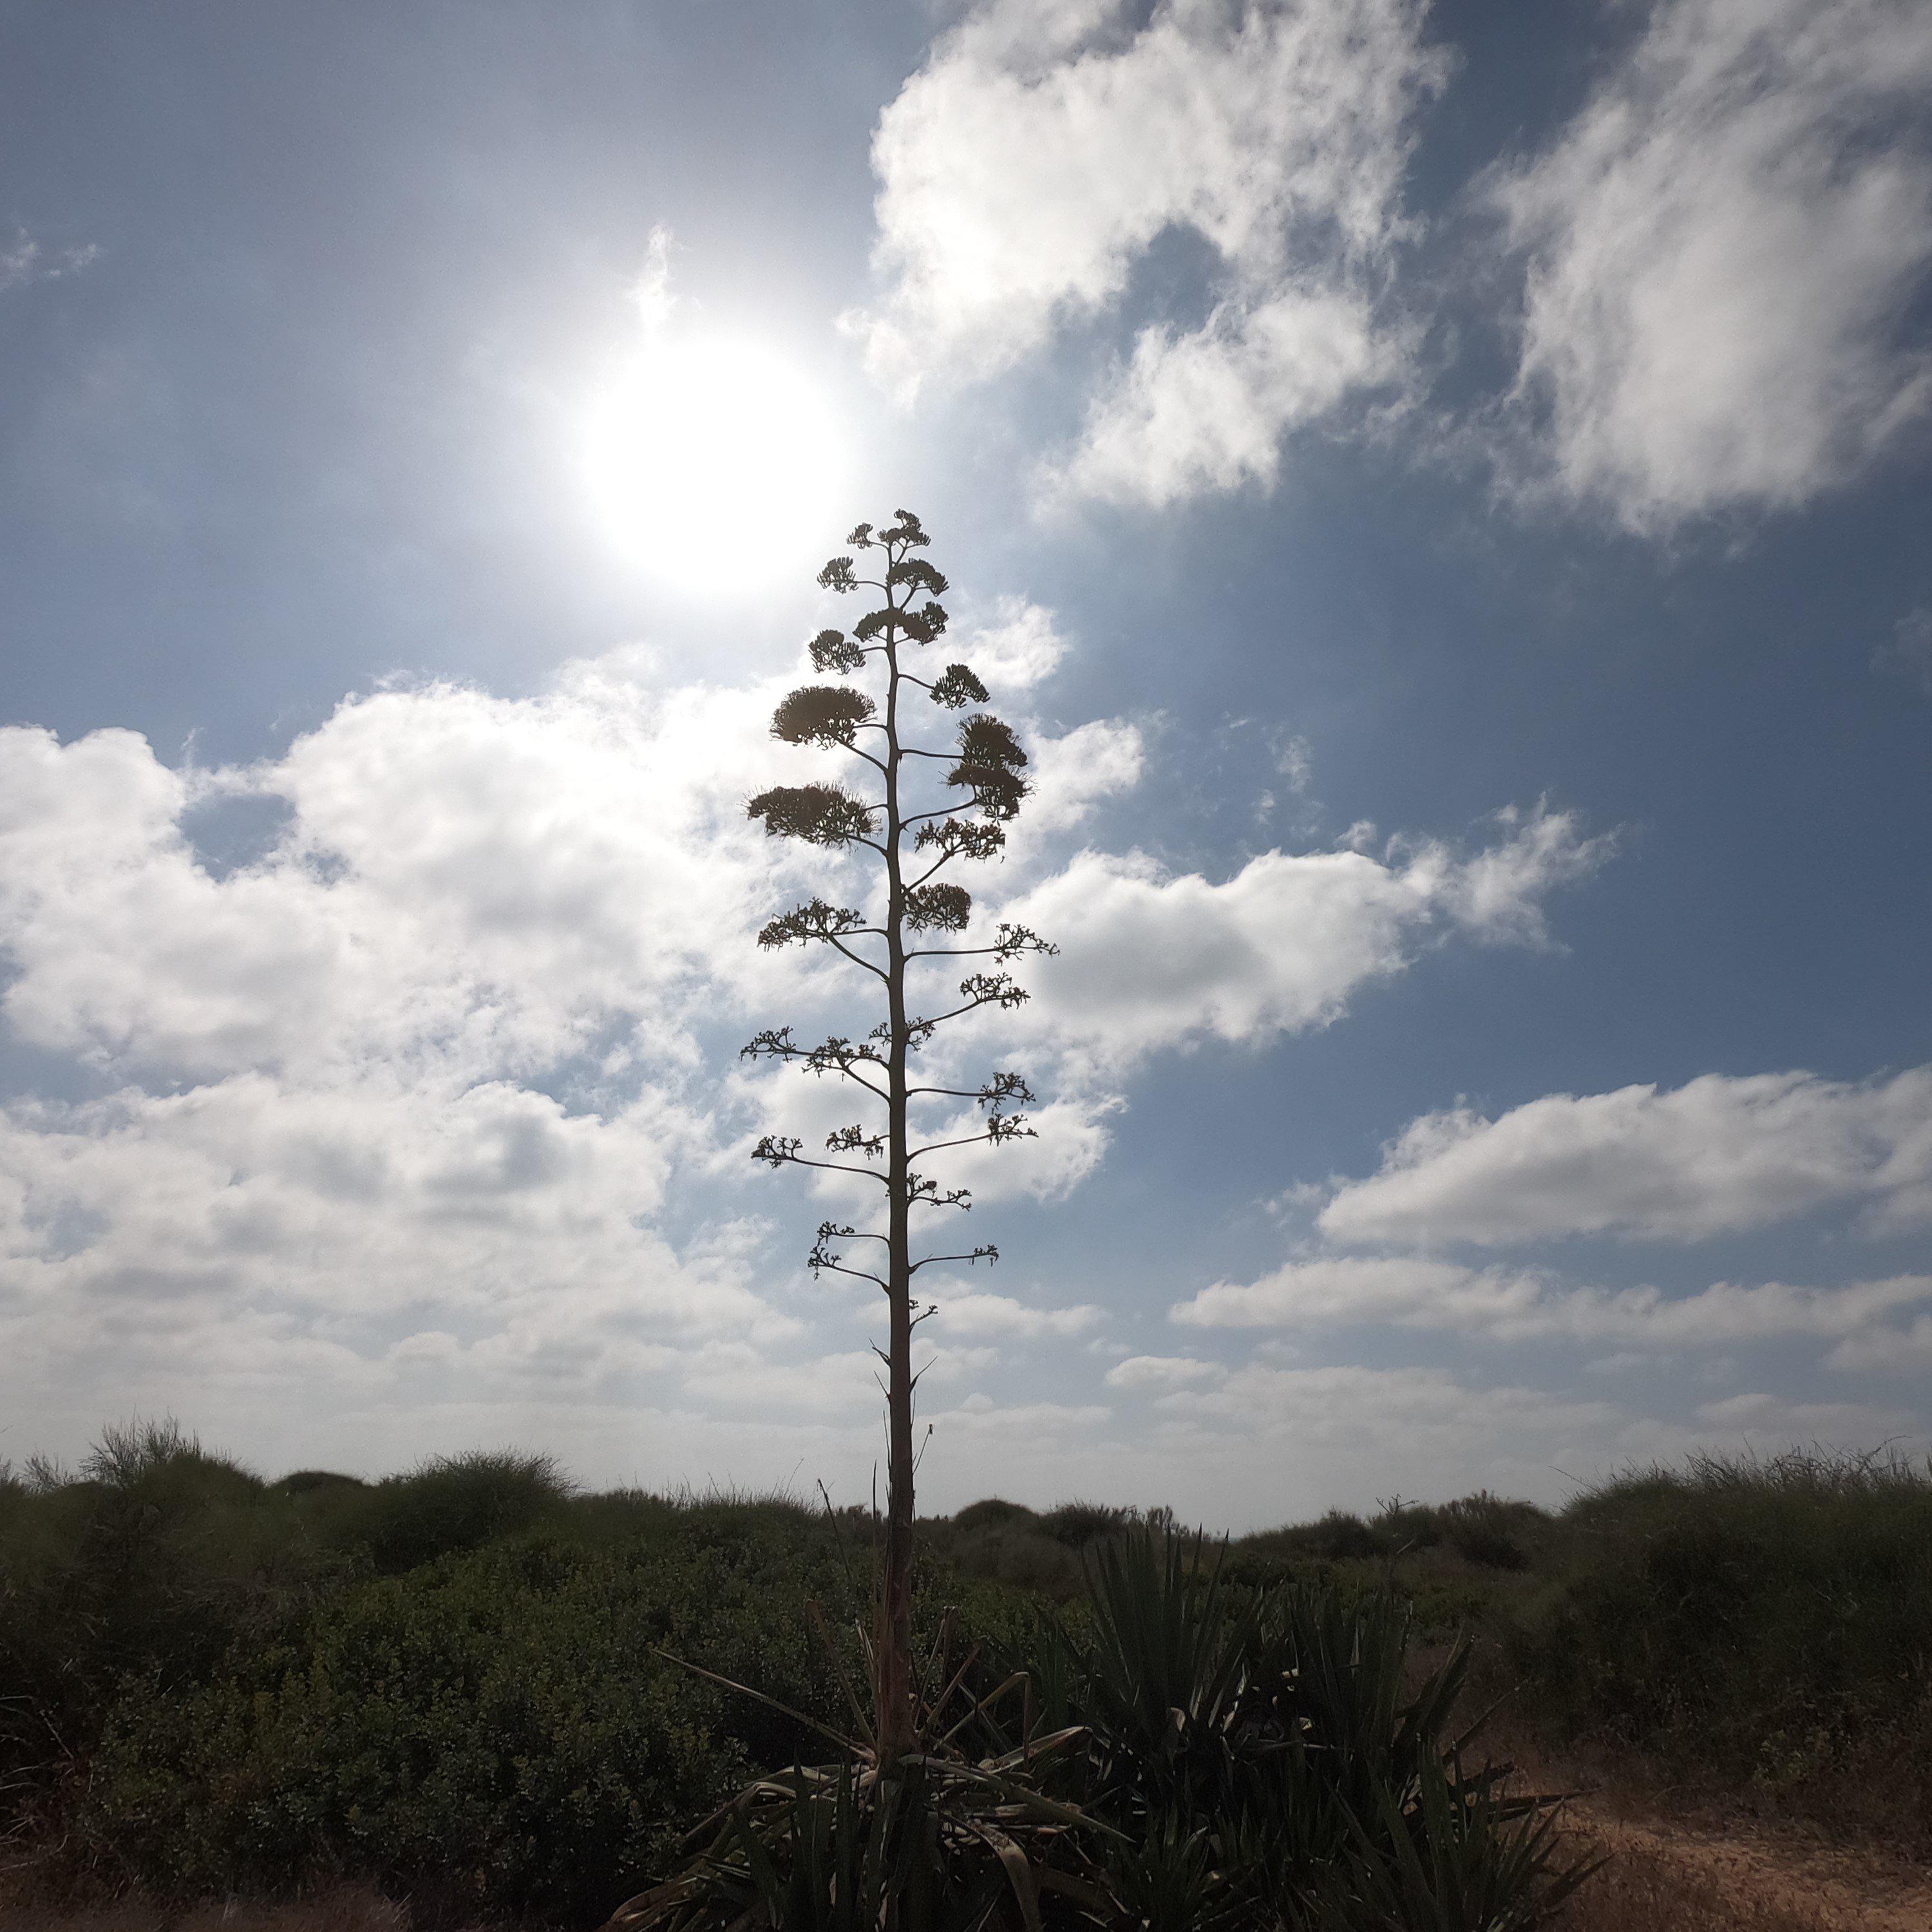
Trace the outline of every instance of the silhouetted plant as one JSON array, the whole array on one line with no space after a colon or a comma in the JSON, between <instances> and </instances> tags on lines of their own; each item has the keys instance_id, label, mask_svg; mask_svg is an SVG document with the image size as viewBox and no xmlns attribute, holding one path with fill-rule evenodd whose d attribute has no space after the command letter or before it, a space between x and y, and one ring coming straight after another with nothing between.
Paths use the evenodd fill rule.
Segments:
<instances>
[{"instance_id":1,"label":"silhouetted plant","mask_svg":"<svg viewBox=\"0 0 1932 1932\"><path fill-rule=\"evenodd\" d=\"M1091 1616L1062 1628L1043 1682L1043 1723L1080 1724L1087 1740L1076 1794L1090 1822L1114 1831L1088 1840L1112 1904L1109 1924L1201 1932L1236 1925L1324 1932L1508 1932L1542 1924L1588 1870L1560 1862L1550 1801L1506 1792L1507 1766L1464 1767L1470 1736L1451 1729L1468 1670L1468 1646L1460 1642L1430 1669L1414 1669L1408 1611L1389 1592L1348 1592L1328 1582L1294 1582L1258 1592L1234 1586L1203 1543L1139 1528L1089 1550Z\"/></svg>"},{"instance_id":2,"label":"silhouetted plant","mask_svg":"<svg viewBox=\"0 0 1932 1932\"><path fill-rule=\"evenodd\" d=\"M886 1300L889 1339L884 1349L888 1422L887 1499L873 1664L875 1747L884 1765L912 1748L915 1697L911 1650L914 1462L912 1330L931 1310L915 1302L914 1276L934 1264L997 1260L991 1243L914 1256L914 1214L970 1208L968 1190L946 1187L916 1163L943 1150L1031 1136L1020 1108L1034 1098L1020 1073L996 1071L975 1087L919 1082L911 1063L940 1027L987 1007L1011 1010L1028 996L1004 968L1018 956L1054 950L1024 926L1001 923L988 938L967 944L972 896L944 872L956 863L996 856L1028 791L1026 754L1009 725L982 710L988 691L966 664L951 662L935 678L916 676L908 660L945 633L946 579L918 554L929 542L916 516L902 509L884 529L860 524L847 541L879 565L880 576L861 578L850 555L829 561L818 580L833 592L877 591L882 600L846 632L826 628L811 640L812 661L820 673L871 683L810 684L788 694L774 712L772 734L783 742L845 752L865 769L862 794L841 783L773 787L750 800L747 810L771 835L866 855L876 875L869 910L812 898L772 919L758 936L760 946L825 945L875 981L884 1013L864 1035L800 1045L787 1028L761 1031L743 1053L849 1082L880 1112L829 1135L820 1159L793 1136L766 1135L754 1156L775 1168L796 1164L860 1177L882 1189L883 1227L821 1222L807 1264L874 1284ZM995 970L970 969L944 1010L921 1011L908 992L908 974L938 962L983 959ZM946 751L908 742L908 714L916 702L966 713ZM980 1110L972 1125L935 1125L925 1144L914 1145L914 1116L950 1100ZM953 799L931 807L910 772L936 766Z\"/></svg>"}]
</instances>

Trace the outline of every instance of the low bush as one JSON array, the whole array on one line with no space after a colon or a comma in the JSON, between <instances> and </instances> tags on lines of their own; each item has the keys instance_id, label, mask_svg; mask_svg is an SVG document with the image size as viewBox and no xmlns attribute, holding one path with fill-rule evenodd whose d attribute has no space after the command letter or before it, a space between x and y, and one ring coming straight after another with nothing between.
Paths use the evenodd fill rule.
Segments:
<instances>
[{"instance_id":1,"label":"low bush","mask_svg":"<svg viewBox=\"0 0 1932 1932\"><path fill-rule=\"evenodd\" d=\"M1037 1513L1026 1506L995 1498L984 1499L961 1508L950 1520L952 1530L960 1534L970 1534L987 1530L1009 1528L1020 1524L1031 1525L1038 1523Z\"/></svg>"},{"instance_id":2,"label":"low bush","mask_svg":"<svg viewBox=\"0 0 1932 1932\"><path fill-rule=\"evenodd\" d=\"M660 1646L753 1676L808 1704L824 1702L800 1641L798 1602L705 1550L624 1564L540 1540L438 1562L403 1577L373 1579L335 1596L283 1641L236 1652L207 1682L171 1689L152 1673L110 1717L79 1821L83 1844L99 1868L124 1871L166 1897L280 1890L304 1878L352 1872L409 1893L434 1916L506 1912L584 1923L602 1916L634 1875L662 1863L678 1830L724 1793L754 1744L761 1753L796 1750L801 1728L742 1698L728 1709L723 1693L654 1654Z\"/></svg>"},{"instance_id":3,"label":"low bush","mask_svg":"<svg viewBox=\"0 0 1932 1932\"><path fill-rule=\"evenodd\" d=\"M1517 1570L1528 1568L1540 1540L1546 1535L1550 1519L1546 1512L1527 1502L1502 1499L1484 1491L1443 1504L1430 1512L1440 1540L1470 1563L1500 1570Z\"/></svg>"},{"instance_id":4,"label":"low bush","mask_svg":"<svg viewBox=\"0 0 1932 1932\"><path fill-rule=\"evenodd\" d=\"M583 1922L662 1864L675 1831L752 1766L784 1766L821 1748L810 1724L676 1669L661 1647L839 1730L852 1716L818 1627L839 1628L854 1680L875 1527L862 1511L830 1515L786 1496L575 1494L546 1458L489 1454L445 1459L382 1483L317 1470L267 1483L166 1423L109 1430L78 1468L0 1472L0 1830L34 1828L108 1875L186 1892L286 1888L306 1873L373 1876L448 1910ZM1602 1738L1654 1757L1661 1772L1932 1852L1932 1471L1892 1460L1810 1456L1634 1472L1580 1497L1558 1516L1484 1493L1438 1506L1397 1502L1240 1539L1220 1561L1223 1588L1400 1605L1410 1633L1434 1643L1476 1626L1505 1686L1526 1683L1533 1720L1555 1739ZM956 1650L985 1645L976 1672L1026 1660L1037 1718L1079 1674L1070 1660L1093 1633L1090 1570L1170 1522L1166 1514L1076 1503L1042 1513L994 1498L920 1526L922 1604L958 1606ZM1200 1853L1193 1840L1147 1848L1150 1898Z\"/></svg>"},{"instance_id":5,"label":"low bush","mask_svg":"<svg viewBox=\"0 0 1932 1932\"><path fill-rule=\"evenodd\" d=\"M1038 1526L1043 1534L1072 1549L1081 1550L1099 1539L1120 1534L1138 1520L1139 1513L1133 1509L1076 1501L1060 1505L1038 1519Z\"/></svg>"},{"instance_id":6,"label":"low bush","mask_svg":"<svg viewBox=\"0 0 1932 1932\"><path fill-rule=\"evenodd\" d=\"M365 1546L377 1569L386 1574L400 1574L443 1555L470 1550L558 1516L572 1489L551 1456L512 1452L471 1451L430 1459L410 1472L346 1490L338 1485L311 1486L308 1492L329 1510L334 1534Z\"/></svg>"},{"instance_id":7,"label":"low bush","mask_svg":"<svg viewBox=\"0 0 1932 1932\"><path fill-rule=\"evenodd\" d=\"M1515 1622L1509 1646L1548 1720L1565 1736L1601 1736L1810 1815L1869 1826L1932 1852L1932 1468L1891 1459L1811 1454L1757 1460L1702 1457L1682 1468L1635 1472L1584 1495L1566 1512L1553 1579Z\"/></svg>"},{"instance_id":8,"label":"low bush","mask_svg":"<svg viewBox=\"0 0 1932 1932\"><path fill-rule=\"evenodd\" d=\"M762 1924L801 1932L886 1925L962 1932L1030 1926L1102 1932L1528 1932L1543 1924L1582 1874L1559 1857L1547 1801L1505 1796L1499 1773L1466 1765L1450 1727L1466 1662L1462 1651L1414 1670L1407 1616L1390 1593L1297 1582L1258 1592L1233 1586L1204 1544L1143 1523L1089 1544L1089 1604L1074 1620L1045 1612L1022 1648L992 1656L963 1714L952 1706L949 1661L931 1660L916 1750L890 1768L863 1744L814 1768L776 1768L749 1784L697 1860L622 1911L631 1932L714 1932ZM998 1694L1024 1676L1024 1700Z\"/></svg>"},{"instance_id":9,"label":"low bush","mask_svg":"<svg viewBox=\"0 0 1932 1932\"><path fill-rule=\"evenodd\" d=\"M226 1458L209 1454L170 1423L109 1429L75 1476L41 1467L0 1487L0 1778L20 1792L87 1750L125 1675L148 1670L176 1683L206 1673L238 1638L260 1632L329 1573L333 1561L299 1522L295 1504Z\"/></svg>"}]
</instances>

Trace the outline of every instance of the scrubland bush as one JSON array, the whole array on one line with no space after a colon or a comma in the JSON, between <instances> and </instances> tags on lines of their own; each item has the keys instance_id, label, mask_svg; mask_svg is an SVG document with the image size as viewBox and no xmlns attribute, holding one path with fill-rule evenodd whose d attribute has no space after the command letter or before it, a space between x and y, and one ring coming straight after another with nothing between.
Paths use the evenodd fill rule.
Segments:
<instances>
[{"instance_id":1,"label":"scrubland bush","mask_svg":"<svg viewBox=\"0 0 1932 1932\"><path fill-rule=\"evenodd\" d=\"M1527 1605L1510 1639L1548 1719L1568 1736L1598 1735L1649 1751L1686 1772L1702 1771L1769 1803L1876 1829L1932 1852L1932 1468L1889 1457L1808 1454L1760 1460L1700 1456L1681 1468L1632 1472L1580 1496L1565 1514L1550 1584Z\"/></svg>"},{"instance_id":2,"label":"scrubland bush","mask_svg":"<svg viewBox=\"0 0 1932 1932\"><path fill-rule=\"evenodd\" d=\"M1550 1520L1546 1513L1528 1502L1503 1499L1483 1491L1440 1505L1431 1512L1438 1538L1469 1562L1496 1569L1514 1570L1527 1568L1540 1540L1546 1535Z\"/></svg>"},{"instance_id":3,"label":"scrubland bush","mask_svg":"<svg viewBox=\"0 0 1932 1932\"><path fill-rule=\"evenodd\" d=\"M405 1576L371 1578L334 1596L281 1642L230 1655L208 1681L170 1689L153 1675L111 1715L79 1822L88 1848L169 1894L280 1888L296 1876L338 1870L374 1877L446 1912L508 1912L583 1922L607 1912L628 1875L662 1864L679 1829L719 1797L756 1752L788 1756L805 1742L802 1727L746 1699L734 1700L654 1654L661 1646L828 1714L830 1688L800 1615L806 1577L778 1580L714 1549L657 1546L628 1561L540 1536L430 1563Z\"/></svg>"},{"instance_id":4,"label":"scrubland bush","mask_svg":"<svg viewBox=\"0 0 1932 1932\"><path fill-rule=\"evenodd\" d=\"M1111 1506L1077 1501L1061 1504L1038 1518L1041 1532L1070 1548L1079 1550L1101 1538L1119 1535L1139 1520L1139 1512L1130 1508Z\"/></svg>"},{"instance_id":5,"label":"scrubland bush","mask_svg":"<svg viewBox=\"0 0 1932 1932\"><path fill-rule=\"evenodd\" d=\"M572 1491L554 1459L546 1454L470 1451L430 1459L411 1472L351 1490L328 1484L308 1492L331 1511L337 1536L365 1547L377 1568L386 1574L399 1574L448 1552L470 1550L556 1516Z\"/></svg>"},{"instance_id":6,"label":"scrubland bush","mask_svg":"<svg viewBox=\"0 0 1932 1932\"><path fill-rule=\"evenodd\" d=\"M1037 1592L1064 1604L1084 1594L1086 1586L1082 1554L1098 1541L1121 1536L1144 1522L1164 1528L1171 1523L1171 1513L1074 1501L1043 1513L997 1498L968 1504L950 1519L928 1520L920 1526L927 1551L964 1574Z\"/></svg>"},{"instance_id":7,"label":"scrubland bush","mask_svg":"<svg viewBox=\"0 0 1932 1932\"><path fill-rule=\"evenodd\" d=\"M1526 1568L1550 1532L1553 1519L1533 1504L1496 1498L1485 1491L1436 1506L1390 1500L1370 1517L1334 1509L1315 1521L1252 1534L1234 1546L1235 1558L1251 1580L1291 1574L1308 1562L1400 1564L1406 1558L1446 1552L1478 1568L1511 1571Z\"/></svg>"},{"instance_id":8,"label":"scrubland bush","mask_svg":"<svg viewBox=\"0 0 1932 1932\"><path fill-rule=\"evenodd\" d=\"M1038 1514L1027 1506L995 1498L983 1499L962 1508L950 1519L951 1526L957 1533L967 1534L1038 1523Z\"/></svg>"},{"instance_id":9,"label":"scrubland bush","mask_svg":"<svg viewBox=\"0 0 1932 1932\"><path fill-rule=\"evenodd\" d=\"M381 1483L314 1470L268 1484L166 1424L109 1431L78 1469L0 1470L0 1829L31 1825L96 1873L178 1894L283 1889L307 1875L377 1876L426 1908L584 1923L670 1856L673 1837L750 1768L806 1760L824 1748L811 1725L676 1668L662 1648L838 1730L852 1716L819 1630L840 1631L848 1675L862 1678L852 1630L869 1598L873 1526L862 1511L832 1516L784 1497L574 1493L545 1458L489 1454L445 1459ZM1473 1625L1556 1738L1606 1738L1764 1804L1932 1845L1932 1472L1894 1461L1808 1456L1634 1472L1580 1497L1559 1516L1483 1494L1442 1505L1396 1503L1241 1539L1220 1564L1221 1600L1315 1592L1343 1619L1401 1612L1407 1632L1441 1639ZM1091 1576L1131 1547L1163 1544L1166 1516L1076 1503L1048 1513L992 1498L921 1527L927 1636L942 1604L958 1606L958 1652L983 1644L971 1683L1023 1661L1037 1722L1060 1708L1096 1724ZM1180 1885L1201 1846L1185 1832L1121 1882ZM1202 1558L1172 1604L1206 1588Z\"/></svg>"},{"instance_id":10,"label":"scrubland bush","mask_svg":"<svg viewBox=\"0 0 1932 1932\"><path fill-rule=\"evenodd\" d=\"M243 1634L257 1631L328 1572L332 1560L298 1520L292 1504L229 1460L209 1454L170 1423L109 1429L75 1476L42 1467L0 1490L0 1775L23 1791L60 1760L86 1751L124 1676L158 1667L173 1682L206 1673Z\"/></svg>"},{"instance_id":11,"label":"scrubland bush","mask_svg":"<svg viewBox=\"0 0 1932 1932\"><path fill-rule=\"evenodd\" d=\"M1414 1670L1407 1615L1388 1591L1349 1593L1319 1581L1252 1592L1228 1582L1218 1552L1172 1533L1163 1519L1090 1540L1084 1611L1072 1619L1045 1610L1019 1649L993 1654L956 1708L947 1659L932 1660L914 1753L888 1771L860 1739L835 1762L768 1773L748 1784L695 1862L622 1910L630 1932L713 1932L763 1924L799 1932L914 1925L938 1932L1528 1932L1545 1923L1582 1874L1559 1857L1547 1801L1504 1796L1499 1774L1467 1761L1451 1727L1466 1660L1462 1649ZM1027 1684L1018 1708L995 1686Z\"/></svg>"}]
</instances>

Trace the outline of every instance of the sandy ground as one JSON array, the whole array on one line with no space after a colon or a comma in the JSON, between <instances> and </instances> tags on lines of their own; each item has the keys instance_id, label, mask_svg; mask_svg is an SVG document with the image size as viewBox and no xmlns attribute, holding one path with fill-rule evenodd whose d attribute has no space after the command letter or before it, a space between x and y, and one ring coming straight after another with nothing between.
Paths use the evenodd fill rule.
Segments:
<instances>
[{"instance_id":1,"label":"sandy ground","mask_svg":"<svg viewBox=\"0 0 1932 1932\"><path fill-rule=\"evenodd\" d=\"M1608 1856L1610 1862L1580 1892L1563 1922L1568 1932L1932 1932L1932 1874L1866 1848L1846 1851L1798 1833L1613 1815L1582 1802L1568 1808L1578 1846Z\"/></svg>"},{"instance_id":2,"label":"sandy ground","mask_svg":"<svg viewBox=\"0 0 1932 1932\"><path fill-rule=\"evenodd\" d=\"M1562 1932L1932 1932L1932 1874L1865 1849L1850 1852L1798 1833L1626 1814L1585 1798L1567 1808L1573 1849L1610 1858L1563 1915ZM52 1909L0 1891L0 1932L410 1932L407 1910L364 1886L343 1886L308 1899L275 1906L243 1902L212 1904L172 1916L136 1899L79 1911Z\"/></svg>"}]
</instances>

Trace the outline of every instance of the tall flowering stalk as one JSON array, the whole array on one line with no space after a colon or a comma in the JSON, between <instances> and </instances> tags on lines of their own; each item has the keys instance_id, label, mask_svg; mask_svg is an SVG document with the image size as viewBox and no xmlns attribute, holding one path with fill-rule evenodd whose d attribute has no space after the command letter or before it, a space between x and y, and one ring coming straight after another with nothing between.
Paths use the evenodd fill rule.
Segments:
<instances>
[{"instance_id":1,"label":"tall flowering stalk","mask_svg":"<svg viewBox=\"0 0 1932 1932\"><path fill-rule=\"evenodd\" d=\"M954 661L928 679L909 667L945 633L946 579L919 554L929 542L916 517L902 509L884 529L861 524L847 539L855 554L829 561L818 580L836 592L875 592L881 600L846 631L823 630L809 646L815 669L844 681L801 686L777 706L772 734L785 743L842 749L861 763L860 783L775 787L750 800L747 812L772 835L864 854L884 876L872 912L814 898L772 918L758 936L760 946L826 945L877 981L884 1014L863 1036L800 1044L788 1028L764 1030L742 1050L747 1058L789 1062L817 1076L831 1074L864 1090L871 1116L828 1135L821 1156L794 1137L766 1136L754 1156L775 1168L796 1164L860 1176L883 1190L883 1226L821 1222L808 1260L814 1275L829 1270L874 1283L886 1301L889 1339L883 1348L888 1415L888 1496L874 1655L876 1740L882 1768L913 1747L916 1706L911 1636L914 1465L913 1330L932 1310L914 1298L915 1276L927 1266L998 1259L992 1244L914 1255L914 1215L970 1208L968 1190L945 1187L917 1163L943 1151L1032 1135L1021 1108L1035 1097L1020 1073L1000 1070L970 1088L916 1083L914 1060L939 1028L988 1006L1010 1010L1029 997L1004 968L1017 956L1055 950L1026 926L1003 922L979 943L968 943L972 896L948 870L997 856L1028 791L1026 754L1010 728L984 710L988 692L968 665ZM908 1002L908 974L956 959L974 962L941 1010L926 1012ZM950 1099L979 1108L971 1130L916 1145L910 1119ZM946 749L908 742L910 717L933 710L964 713Z\"/></svg>"}]
</instances>

